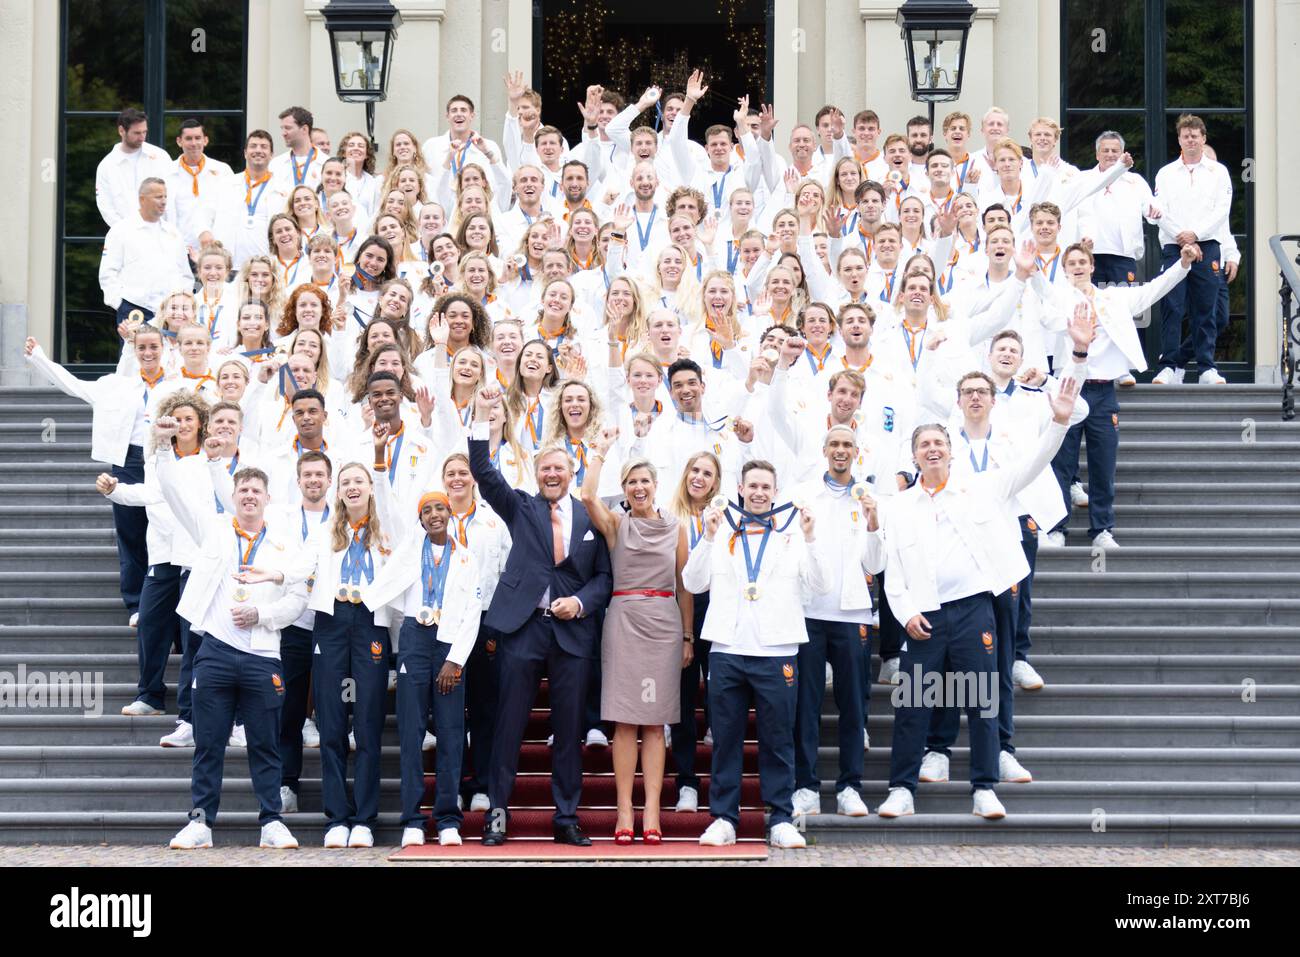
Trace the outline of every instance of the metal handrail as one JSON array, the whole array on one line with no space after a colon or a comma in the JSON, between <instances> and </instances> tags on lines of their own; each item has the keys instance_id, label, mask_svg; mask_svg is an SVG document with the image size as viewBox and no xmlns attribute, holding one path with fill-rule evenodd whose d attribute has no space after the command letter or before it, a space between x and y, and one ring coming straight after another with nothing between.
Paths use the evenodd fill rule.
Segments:
<instances>
[{"instance_id":1,"label":"metal handrail","mask_svg":"<svg viewBox=\"0 0 1300 957\"><path fill-rule=\"evenodd\" d=\"M1280 360L1280 376L1282 384L1282 421L1290 421L1295 417L1294 390L1296 352L1300 347L1300 318L1297 318L1295 308L1300 287L1300 276L1295 268L1300 265L1300 253L1291 261L1283 244L1289 242L1300 243L1300 235L1279 235L1270 236L1269 245L1279 268L1281 279L1279 293L1281 313Z\"/></svg>"}]
</instances>

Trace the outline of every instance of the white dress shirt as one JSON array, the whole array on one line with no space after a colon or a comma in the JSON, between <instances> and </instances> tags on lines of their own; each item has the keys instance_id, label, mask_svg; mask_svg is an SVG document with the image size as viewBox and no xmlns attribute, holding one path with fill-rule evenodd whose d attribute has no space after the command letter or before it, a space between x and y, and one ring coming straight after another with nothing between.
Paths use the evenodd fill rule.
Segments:
<instances>
[{"instance_id":1,"label":"white dress shirt","mask_svg":"<svg viewBox=\"0 0 1300 957\"><path fill-rule=\"evenodd\" d=\"M127 153L119 142L102 160L97 167L95 182L96 203L102 217L110 228L134 213L139 213L139 186L146 178L157 177L165 181L171 167L170 156L159 147L145 142L138 151Z\"/></svg>"},{"instance_id":2,"label":"white dress shirt","mask_svg":"<svg viewBox=\"0 0 1300 957\"><path fill-rule=\"evenodd\" d=\"M125 300L155 312L166 295L179 290L192 291L194 282L184 242L175 227L163 220L148 223L137 211L110 229L106 238L99 270L99 279L105 304L115 310Z\"/></svg>"}]
</instances>

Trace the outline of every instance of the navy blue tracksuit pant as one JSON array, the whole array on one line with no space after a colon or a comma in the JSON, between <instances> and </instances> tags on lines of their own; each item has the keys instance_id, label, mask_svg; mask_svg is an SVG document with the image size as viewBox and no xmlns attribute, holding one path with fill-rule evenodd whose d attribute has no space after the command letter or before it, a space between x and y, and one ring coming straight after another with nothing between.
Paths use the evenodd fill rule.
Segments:
<instances>
[{"instance_id":1,"label":"navy blue tracksuit pant","mask_svg":"<svg viewBox=\"0 0 1300 957\"><path fill-rule=\"evenodd\" d=\"M189 642L189 623L175 612L188 577L188 572L173 564L158 564L150 566L141 589L139 602L140 616L137 631L137 649L140 674L136 698L160 710L164 710L166 695L165 674L172 648L179 643L182 648ZM188 700L191 674L181 674L181 685L177 694L183 689Z\"/></svg>"},{"instance_id":2,"label":"navy blue tracksuit pant","mask_svg":"<svg viewBox=\"0 0 1300 957\"><path fill-rule=\"evenodd\" d=\"M932 710L924 701L922 684L930 674L942 681L946 673L954 672L975 676L979 692L996 688L996 624L992 594L985 592L943 604L940 609L923 612L931 625L931 637L920 641L908 636L899 661L903 682L894 692L896 702L889 787L904 787L915 793ZM994 788L998 781L998 731L995 716L981 717L980 702L967 702L966 712L970 731L970 778L972 789Z\"/></svg>"},{"instance_id":3,"label":"navy blue tracksuit pant","mask_svg":"<svg viewBox=\"0 0 1300 957\"><path fill-rule=\"evenodd\" d=\"M242 715L247 736L247 752L250 775L259 804L259 821L263 826L282 817L280 796L281 768L278 746L279 726L285 691L280 660L248 653L212 637L201 646L194 668L194 751L192 781L193 815L211 827L216 821L220 800L226 749L237 709Z\"/></svg>"},{"instance_id":4,"label":"navy blue tracksuit pant","mask_svg":"<svg viewBox=\"0 0 1300 957\"><path fill-rule=\"evenodd\" d=\"M671 726L672 745L671 750L679 794L682 787L690 787L700 791L700 781L696 773L697 745L700 739L699 726L696 715L697 705L703 702L706 729L709 725L706 685L703 697L700 693L702 678L707 678L711 643L700 638L709 602L709 591L694 594L693 631L695 638L692 664L682 670L680 688L681 719Z\"/></svg>"},{"instance_id":5,"label":"navy blue tracksuit pant","mask_svg":"<svg viewBox=\"0 0 1300 957\"><path fill-rule=\"evenodd\" d=\"M290 625L281 630L281 658L286 688L279 741L282 769L282 784L298 794L303 758L302 726L307 715L312 659L312 632L298 626Z\"/></svg>"},{"instance_id":6,"label":"navy blue tracksuit pant","mask_svg":"<svg viewBox=\"0 0 1300 957\"><path fill-rule=\"evenodd\" d=\"M1203 256L1202 261L1192 263L1189 276L1172 289L1161 301L1161 342L1160 367L1186 368L1194 358L1200 372L1216 367L1214 354L1218 331L1216 313L1221 282L1220 243L1206 240L1199 243ZM1180 247L1174 243L1162 246L1162 272L1173 267L1180 257ZM1181 328L1185 311L1188 319L1188 333L1185 338Z\"/></svg>"},{"instance_id":7,"label":"navy blue tracksuit pant","mask_svg":"<svg viewBox=\"0 0 1300 957\"><path fill-rule=\"evenodd\" d=\"M1008 590L992 599L996 626L995 637L999 695L997 720L1000 749L1014 754L1015 750L1012 741L1014 734L1013 696L1014 688L1011 675L1015 659L1015 638L1017 625L1020 585L1014 591ZM960 722L960 713L957 707L934 708L926 744L926 751L937 751L951 758L951 748L957 740Z\"/></svg>"},{"instance_id":8,"label":"navy blue tracksuit pant","mask_svg":"<svg viewBox=\"0 0 1300 957\"><path fill-rule=\"evenodd\" d=\"M400 751L402 826L423 828L425 821L420 809L424 793L423 739L428 726L427 717L432 703L435 735L438 741L436 752L436 787L433 817L438 830L461 827L462 814L457 804L464 744L465 685L460 681L447 695L438 691L436 679L452 646L438 639L438 625L423 626L409 616L402 623L399 640L397 687L397 710Z\"/></svg>"},{"instance_id":9,"label":"navy blue tracksuit pant","mask_svg":"<svg viewBox=\"0 0 1300 957\"><path fill-rule=\"evenodd\" d=\"M1119 402L1113 381L1089 379L1083 383L1080 394L1089 406L1088 416L1081 422L1069 428L1051 466L1060 487L1067 515L1053 530L1065 532L1071 507L1069 487L1078 468L1080 447L1085 438L1088 464L1089 538L1114 527L1115 476L1119 438Z\"/></svg>"},{"instance_id":10,"label":"navy blue tracksuit pant","mask_svg":"<svg viewBox=\"0 0 1300 957\"><path fill-rule=\"evenodd\" d=\"M486 613L481 616L479 633L464 669L462 681L464 690L468 738L463 765L469 768L469 775L462 781L461 790L467 804L475 793L487 793L490 774L499 694L498 633L481 622Z\"/></svg>"},{"instance_id":11,"label":"navy blue tracksuit pant","mask_svg":"<svg viewBox=\"0 0 1300 957\"><path fill-rule=\"evenodd\" d=\"M714 740L709 795L709 813L739 826L744 743L751 700L756 711L761 798L770 809L769 827L793 821L792 797L795 783L794 725L797 707L797 658L749 656L720 652L715 648L710 653L708 681L709 708Z\"/></svg>"},{"instance_id":12,"label":"navy blue tracksuit pant","mask_svg":"<svg viewBox=\"0 0 1300 957\"><path fill-rule=\"evenodd\" d=\"M1110 254L1095 254L1094 259L1094 270L1092 280L1095 285L1099 287L1115 285L1128 285L1137 282L1137 264L1133 258Z\"/></svg>"},{"instance_id":13,"label":"navy blue tracksuit pant","mask_svg":"<svg viewBox=\"0 0 1300 957\"><path fill-rule=\"evenodd\" d=\"M820 738L821 705L823 698L825 665L830 662L833 674L833 691L838 713L839 774L834 788L837 794L845 788L860 789L864 764L861 736L864 721L862 687L862 641L859 623L804 619L809 642L799 645L798 670L803 679L798 684L795 746L796 787L819 791L820 781L816 768Z\"/></svg>"},{"instance_id":14,"label":"navy blue tracksuit pant","mask_svg":"<svg viewBox=\"0 0 1300 957\"><path fill-rule=\"evenodd\" d=\"M312 641L312 677L320 742L323 804L328 827L362 825L373 828L379 809L381 742L387 695L389 629L374 624L374 614L363 605L335 600L332 614L316 612ZM347 704L352 704L353 728L357 744L352 797L348 793L346 778L348 748Z\"/></svg>"},{"instance_id":15,"label":"navy blue tracksuit pant","mask_svg":"<svg viewBox=\"0 0 1300 957\"><path fill-rule=\"evenodd\" d=\"M146 507L126 506L113 503L112 507L120 575L120 590L123 602L129 613L133 614L139 611L142 587L148 566L147 541L148 521ZM123 466L112 465L110 470L113 477L123 484L141 484L144 480L144 467L143 450L140 446L130 445Z\"/></svg>"}]
</instances>

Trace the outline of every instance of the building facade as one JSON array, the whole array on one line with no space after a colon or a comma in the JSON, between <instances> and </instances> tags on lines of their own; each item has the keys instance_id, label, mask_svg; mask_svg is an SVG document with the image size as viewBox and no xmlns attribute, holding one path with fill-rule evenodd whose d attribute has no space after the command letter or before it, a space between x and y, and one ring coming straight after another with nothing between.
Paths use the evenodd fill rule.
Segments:
<instances>
[{"instance_id":1,"label":"building facade","mask_svg":"<svg viewBox=\"0 0 1300 957\"><path fill-rule=\"evenodd\" d=\"M337 100L320 0L0 0L0 94L12 145L0 157L3 180L22 185L0 211L0 365L5 383L23 382L22 339L34 334L61 360L91 370L112 358L116 341L95 280L104 230L94 206L94 166L117 140L113 119L123 105L141 106L150 116L150 140L176 154L175 129L186 116L202 117L212 139L209 153L242 169L241 140L248 129L277 130L277 114L288 105L306 105L334 139L364 126L364 108ZM969 42L962 98L938 107L938 116L957 108L977 116L994 104L1011 114L1012 135L1023 142L1034 117L1056 117L1066 126L1062 154L1080 165L1092 165L1092 140L1101 129L1119 129L1147 180L1177 153L1173 121L1188 110L1206 118L1211 142L1235 179L1231 224L1243 253L1242 272L1232 289L1232 326L1220 339L1221 368L1236 381L1275 381L1278 366L1277 275L1266 244L1270 234L1300 229L1300 193L1280 187L1285 157L1296 155L1300 134L1281 88L1281 70L1300 53L1300 5L1286 0L975 0L978 11ZM775 104L779 146L795 122L809 122L822 104L876 109L886 131L899 131L923 106L910 100L895 0L658 0L654 5L611 0L392 0L402 13L387 101L377 106L376 138L382 145L398 126L424 137L443 131L443 103L455 92L474 98L487 136L499 139L507 70L521 70L545 96L544 114L573 140L580 121L574 105L587 83L623 84L633 96L651 80L669 87L691 66L703 66L711 79L710 109L721 119L744 92Z\"/></svg>"}]
</instances>

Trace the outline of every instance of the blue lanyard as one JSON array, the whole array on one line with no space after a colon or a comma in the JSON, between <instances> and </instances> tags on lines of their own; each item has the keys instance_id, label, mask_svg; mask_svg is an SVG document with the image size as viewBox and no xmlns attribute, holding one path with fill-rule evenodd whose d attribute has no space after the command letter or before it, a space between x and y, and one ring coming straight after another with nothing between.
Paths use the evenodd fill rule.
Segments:
<instances>
[{"instance_id":1,"label":"blue lanyard","mask_svg":"<svg viewBox=\"0 0 1300 957\"><path fill-rule=\"evenodd\" d=\"M397 465L400 459L402 444L404 436L404 430L397 434L392 449L388 471L388 480L391 487L394 484Z\"/></svg>"},{"instance_id":2,"label":"blue lanyard","mask_svg":"<svg viewBox=\"0 0 1300 957\"><path fill-rule=\"evenodd\" d=\"M305 507L300 505L300 511L302 516L301 537L304 542L308 539L308 527L305 512ZM330 513L330 508L327 503L324 508L318 524L323 524L328 520Z\"/></svg>"},{"instance_id":3,"label":"blue lanyard","mask_svg":"<svg viewBox=\"0 0 1300 957\"><path fill-rule=\"evenodd\" d=\"M238 450L237 449L227 470L228 474L232 476L237 469L239 458ZM224 514L225 510L220 498L214 490L214 497L217 514Z\"/></svg>"},{"instance_id":4,"label":"blue lanyard","mask_svg":"<svg viewBox=\"0 0 1300 957\"><path fill-rule=\"evenodd\" d=\"M246 203L247 216L251 217L255 215L262 195L270 181L269 177L268 179L262 182L257 192L256 196L251 203Z\"/></svg>"},{"instance_id":5,"label":"blue lanyard","mask_svg":"<svg viewBox=\"0 0 1300 957\"><path fill-rule=\"evenodd\" d=\"M581 455L575 455L575 448L566 434L565 441L566 449L571 458L575 459L579 462L579 466L575 475L575 482L580 488L583 484L586 472L586 448L585 443L580 441L577 447Z\"/></svg>"},{"instance_id":6,"label":"blue lanyard","mask_svg":"<svg viewBox=\"0 0 1300 957\"><path fill-rule=\"evenodd\" d=\"M363 331L367 328L367 323L362 319L358 308L354 306L352 312L355 319Z\"/></svg>"},{"instance_id":7,"label":"blue lanyard","mask_svg":"<svg viewBox=\"0 0 1300 957\"><path fill-rule=\"evenodd\" d=\"M240 565L253 565L258 550L266 534L266 526L264 525L251 544L244 550L242 543L247 540L236 531L236 546Z\"/></svg>"},{"instance_id":8,"label":"blue lanyard","mask_svg":"<svg viewBox=\"0 0 1300 957\"><path fill-rule=\"evenodd\" d=\"M829 472L824 473L823 479L827 488L838 495L842 495L848 492L852 486L851 483L845 484L841 484L834 481Z\"/></svg>"},{"instance_id":9,"label":"blue lanyard","mask_svg":"<svg viewBox=\"0 0 1300 957\"><path fill-rule=\"evenodd\" d=\"M464 167L466 157L472 144L468 141L459 153L459 162L453 153L451 161L451 170L454 175L458 174L460 170Z\"/></svg>"},{"instance_id":10,"label":"blue lanyard","mask_svg":"<svg viewBox=\"0 0 1300 957\"><path fill-rule=\"evenodd\" d=\"M739 243L733 240L727 240L727 272L734 274L740 254Z\"/></svg>"},{"instance_id":11,"label":"blue lanyard","mask_svg":"<svg viewBox=\"0 0 1300 957\"><path fill-rule=\"evenodd\" d=\"M697 281L702 281L702 272L703 258L702 254L698 254L695 263L695 268L697 279Z\"/></svg>"},{"instance_id":12,"label":"blue lanyard","mask_svg":"<svg viewBox=\"0 0 1300 957\"><path fill-rule=\"evenodd\" d=\"M313 146L300 169L297 163L294 154L290 151L289 158L295 187L302 185L307 177L310 167L316 156L316 148Z\"/></svg>"},{"instance_id":13,"label":"blue lanyard","mask_svg":"<svg viewBox=\"0 0 1300 957\"><path fill-rule=\"evenodd\" d=\"M658 206L652 206L652 211L647 221L645 229L642 230L639 214L634 210L634 220L641 252L645 251L650 240L650 236L654 221L657 214Z\"/></svg>"},{"instance_id":14,"label":"blue lanyard","mask_svg":"<svg viewBox=\"0 0 1300 957\"><path fill-rule=\"evenodd\" d=\"M1002 394L1009 397L1013 394L1017 386L1017 383L1015 379L1011 379L1006 389L1002 391Z\"/></svg>"},{"instance_id":15,"label":"blue lanyard","mask_svg":"<svg viewBox=\"0 0 1300 957\"><path fill-rule=\"evenodd\" d=\"M689 546L692 550L703 536L702 517L696 516L689 520L688 524Z\"/></svg>"},{"instance_id":16,"label":"blue lanyard","mask_svg":"<svg viewBox=\"0 0 1300 957\"><path fill-rule=\"evenodd\" d=\"M219 305L210 308L206 303L201 307L207 309L210 317L207 324L210 338L215 338L215 329L223 307Z\"/></svg>"},{"instance_id":17,"label":"blue lanyard","mask_svg":"<svg viewBox=\"0 0 1300 957\"><path fill-rule=\"evenodd\" d=\"M710 185L715 210L720 212L721 205L725 190L726 179L731 171L729 167L723 174L720 180Z\"/></svg>"},{"instance_id":18,"label":"blue lanyard","mask_svg":"<svg viewBox=\"0 0 1300 957\"><path fill-rule=\"evenodd\" d=\"M764 529L756 558L752 557L748 542L750 537L744 527L746 519L742 519L740 531L747 574L748 582L752 584L756 582L761 568L761 564L767 544L773 529L771 524L765 524Z\"/></svg>"},{"instance_id":19,"label":"blue lanyard","mask_svg":"<svg viewBox=\"0 0 1300 957\"><path fill-rule=\"evenodd\" d=\"M724 427L728 416L723 416L711 422L702 417L697 419L689 416L685 412L678 411L677 414L678 419L687 424L701 427L709 432L716 433L721 432Z\"/></svg>"},{"instance_id":20,"label":"blue lanyard","mask_svg":"<svg viewBox=\"0 0 1300 957\"><path fill-rule=\"evenodd\" d=\"M426 536L422 550L423 605L441 609L449 566L449 558L452 547L452 540L450 536L443 546L441 556L436 562L433 556L432 541Z\"/></svg>"},{"instance_id":21,"label":"blue lanyard","mask_svg":"<svg viewBox=\"0 0 1300 957\"><path fill-rule=\"evenodd\" d=\"M973 444L963 427L960 433L963 438L968 442L968 452L970 457L971 465L977 473L981 473L987 470L989 457L989 440L985 440L982 461L977 461L974 451Z\"/></svg>"},{"instance_id":22,"label":"blue lanyard","mask_svg":"<svg viewBox=\"0 0 1300 957\"><path fill-rule=\"evenodd\" d=\"M879 299L883 302L888 303L892 297L892 291L896 276L897 268L897 264L887 278L887 282L882 289Z\"/></svg>"},{"instance_id":23,"label":"blue lanyard","mask_svg":"<svg viewBox=\"0 0 1300 957\"><path fill-rule=\"evenodd\" d=\"M810 347L806 347L804 355L810 366L811 370L814 375L821 371L824 365L824 361L819 363ZM831 350L828 348L826 355L829 357Z\"/></svg>"},{"instance_id":24,"label":"blue lanyard","mask_svg":"<svg viewBox=\"0 0 1300 957\"><path fill-rule=\"evenodd\" d=\"M941 274L938 280L938 284L940 292L946 294L952 289L953 283L953 277L956 263L954 260L949 266L946 278Z\"/></svg>"},{"instance_id":25,"label":"blue lanyard","mask_svg":"<svg viewBox=\"0 0 1300 957\"><path fill-rule=\"evenodd\" d=\"M912 343L913 339L904 321L900 327L902 331L909 350L909 360L915 372L924 351L923 345L926 333L928 330L928 325L920 330L918 346L913 355Z\"/></svg>"},{"instance_id":26,"label":"blue lanyard","mask_svg":"<svg viewBox=\"0 0 1300 957\"><path fill-rule=\"evenodd\" d=\"M354 534L353 539L349 542L342 561L340 573L340 583L346 585L359 585L363 574L368 585L372 582L374 576L373 557L368 549L364 547L360 539Z\"/></svg>"}]
</instances>

